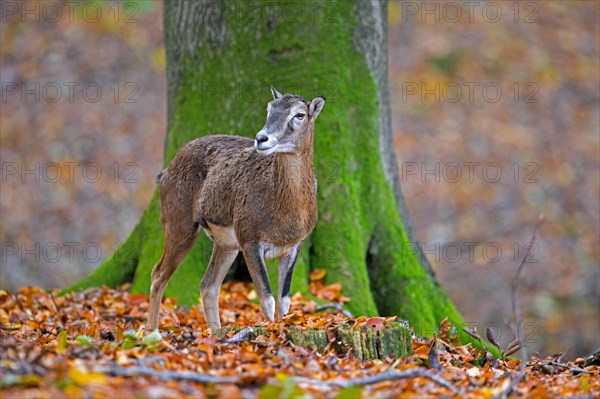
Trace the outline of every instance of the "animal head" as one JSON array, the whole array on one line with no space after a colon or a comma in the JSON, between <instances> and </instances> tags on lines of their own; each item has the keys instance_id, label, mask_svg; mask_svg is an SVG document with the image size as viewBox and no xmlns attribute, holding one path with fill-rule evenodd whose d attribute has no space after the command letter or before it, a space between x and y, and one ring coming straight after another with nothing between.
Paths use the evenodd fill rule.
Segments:
<instances>
[{"instance_id":1,"label":"animal head","mask_svg":"<svg viewBox=\"0 0 600 399\"><path fill-rule=\"evenodd\" d=\"M308 102L301 96L290 94L283 95L271 86L271 92L273 96L273 101L269 102L267 108L267 118L264 127L257 133L254 145L258 152L266 155L278 152L285 153L299 152L312 147L312 136L315 120L322 110L325 103L325 98L317 97Z\"/></svg>"}]
</instances>

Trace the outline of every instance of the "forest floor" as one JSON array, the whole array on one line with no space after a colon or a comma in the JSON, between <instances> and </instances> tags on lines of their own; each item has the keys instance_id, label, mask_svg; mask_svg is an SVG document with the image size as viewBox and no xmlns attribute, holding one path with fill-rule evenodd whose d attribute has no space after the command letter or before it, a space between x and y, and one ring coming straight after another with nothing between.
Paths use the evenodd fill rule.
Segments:
<instances>
[{"instance_id":1,"label":"forest floor","mask_svg":"<svg viewBox=\"0 0 600 399\"><path fill-rule=\"evenodd\" d=\"M312 294L336 304L323 312L316 302L296 294L292 299L290 314L280 322L265 323L255 299L257 294L249 283L229 282L224 284L220 300L221 321L224 325L259 326L269 334L251 339L247 328L218 339L208 330L199 329L205 322L201 306L177 307L174 301L167 298L163 301L160 324L161 332L145 333L144 326L147 316L148 299L146 295L128 293L126 285L118 289L100 288L65 295L32 287L21 288L17 293L0 292L0 395L4 398L75 397L246 397L269 398L324 397L330 398L377 397L500 397L507 394L511 397L600 397L599 355L564 363L560 354L548 357L530 356L525 368L517 358L502 355L498 358L469 344L463 345L458 341L456 327L444 321L433 338L412 337L412 354L403 358L359 360L352 350L331 346L319 351L295 345L284 337L291 327L329 329L337 323L350 322L354 327L367 326L377 329L394 318L348 318L340 306L347 298L342 297L340 284L325 285L317 271L311 284ZM514 345L502 352L518 355Z\"/></svg>"}]
</instances>

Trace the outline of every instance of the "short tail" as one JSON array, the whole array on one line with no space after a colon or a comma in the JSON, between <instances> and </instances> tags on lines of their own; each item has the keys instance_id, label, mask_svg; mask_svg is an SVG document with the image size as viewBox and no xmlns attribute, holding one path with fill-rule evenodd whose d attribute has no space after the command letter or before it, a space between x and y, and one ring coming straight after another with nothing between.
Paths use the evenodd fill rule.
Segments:
<instances>
[{"instance_id":1,"label":"short tail","mask_svg":"<svg viewBox=\"0 0 600 399\"><path fill-rule=\"evenodd\" d=\"M160 183L164 175L165 171L166 170L162 170L156 177L156 183Z\"/></svg>"}]
</instances>

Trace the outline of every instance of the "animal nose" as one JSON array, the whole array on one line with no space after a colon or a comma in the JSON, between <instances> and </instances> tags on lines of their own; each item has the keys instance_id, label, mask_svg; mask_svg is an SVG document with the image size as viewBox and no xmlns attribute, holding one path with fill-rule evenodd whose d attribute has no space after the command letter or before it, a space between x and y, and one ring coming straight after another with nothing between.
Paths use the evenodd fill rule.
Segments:
<instances>
[{"instance_id":1,"label":"animal nose","mask_svg":"<svg viewBox=\"0 0 600 399\"><path fill-rule=\"evenodd\" d=\"M256 142L260 144L265 142L268 141L268 136L264 133L258 133L256 137Z\"/></svg>"}]
</instances>

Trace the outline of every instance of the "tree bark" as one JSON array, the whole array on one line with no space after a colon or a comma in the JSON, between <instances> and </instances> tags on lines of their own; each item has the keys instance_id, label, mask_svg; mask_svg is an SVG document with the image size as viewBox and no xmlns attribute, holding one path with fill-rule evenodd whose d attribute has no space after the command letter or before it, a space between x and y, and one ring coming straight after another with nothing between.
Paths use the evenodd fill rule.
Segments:
<instances>
[{"instance_id":1,"label":"tree bark","mask_svg":"<svg viewBox=\"0 0 600 399\"><path fill-rule=\"evenodd\" d=\"M171 0L164 3L164 20L168 89L168 132L165 148L165 166L186 142L203 135L221 133L253 137L264 124L266 103L270 100L269 85L275 86L279 91L300 94L308 98L327 96L327 104L315 126L315 167L318 179L319 223L304 246L294 273L292 292L308 293L308 274L315 268L327 268L327 282L342 282L344 295L352 298L347 307L356 315L397 315L410 321L417 333L430 334L443 317L461 323L461 317L437 282L415 239L401 189L396 158L393 148L387 75L387 3L373 0L288 3L281 1L256 2ZM104 284L112 286L129 281L134 292L149 293L151 268L160 257L163 245L157 194L155 195L131 236L110 260L71 289L77 289ZM179 297L179 304L196 304L199 296L199 283L209 260L212 244L202 233L196 245L173 276L165 295ZM271 284L276 285L277 279L270 275Z\"/></svg>"},{"instance_id":2,"label":"tree bark","mask_svg":"<svg viewBox=\"0 0 600 399\"><path fill-rule=\"evenodd\" d=\"M413 354L411 332L406 322L386 321L380 326L362 326L356 327L350 322L337 323L326 328L303 328L296 326L285 326L281 331L292 344L320 351L332 349L339 354L343 354L350 350L360 360L379 359L405 357ZM230 325L216 331L216 337L227 342L227 337L232 331L237 334L244 333L244 337L239 341L250 341L255 340L260 336L270 337L271 332L259 327L242 328L235 325Z\"/></svg>"}]
</instances>

